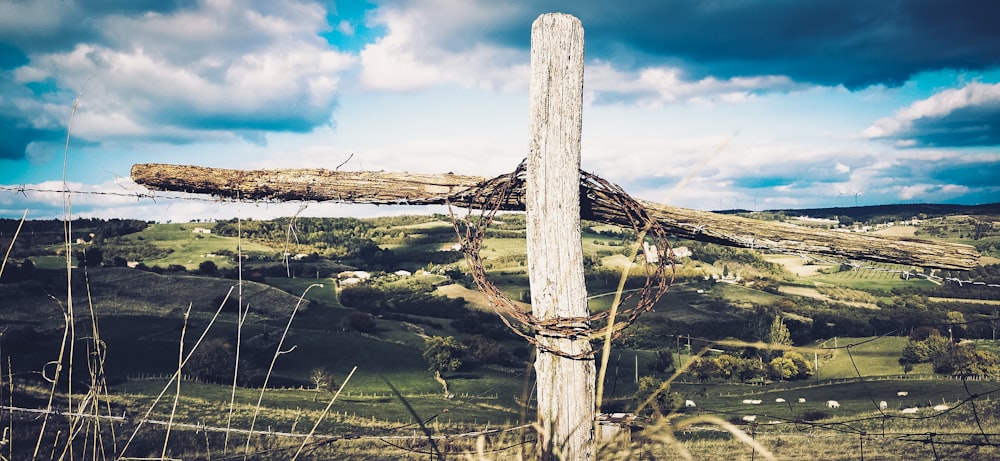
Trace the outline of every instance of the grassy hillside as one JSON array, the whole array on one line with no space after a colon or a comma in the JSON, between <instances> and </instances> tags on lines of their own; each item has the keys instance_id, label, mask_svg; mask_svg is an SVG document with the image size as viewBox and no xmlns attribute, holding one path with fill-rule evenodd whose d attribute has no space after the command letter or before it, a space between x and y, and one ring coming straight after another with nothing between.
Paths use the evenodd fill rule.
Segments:
<instances>
[{"instance_id":1,"label":"grassy hillside","mask_svg":"<svg viewBox=\"0 0 1000 461\"><path fill-rule=\"evenodd\" d=\"M247 239L240 243L236 237L226 237L215 234L194 233L195 228L212 230L215 226L210 223L172 223L170 224L154 224L140 232L121 237L118 244L123 245L134 245L141 244L150 245L167 253L161 257L142 260L147 266L160 266L179 265L191 270L197 269L201 261L211 261L221 268L234 267L233 260L221 254L235 254L241 245L244 255L276 255L283 251L283 245L276 247ZM293 245L292 253L296 252Z\"/></svg>"}]
</instances>

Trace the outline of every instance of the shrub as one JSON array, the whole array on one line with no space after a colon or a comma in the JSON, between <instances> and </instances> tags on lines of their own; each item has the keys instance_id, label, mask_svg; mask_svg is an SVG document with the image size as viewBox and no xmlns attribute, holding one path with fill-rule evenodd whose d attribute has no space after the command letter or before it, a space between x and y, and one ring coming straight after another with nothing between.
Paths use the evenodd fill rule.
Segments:
<instances>
[{"instance_id":1,"label":"shrub","mask_svg":"<svg viewBox=\"0 0 1000 461\"><path fill-rule=\"evenodd\" d=\"M100 249L94 247L90 247L85 250L77 253L75 255L79 265L83 267L99 267L103 260L103 254Z\"/></svg>"},{"instance_id":2,"label":"shrub","mask_svg":"<svg viewBox=\"0 0 1000 461\"><path fill-rule=\"evenodd\" d=\"M518 361L513 354L500 342L478 335L474 335L462 338L461 343L467 353L474 359L482 363L492 363L502 365L510 365L514 364Z\"/></svg>"},{"instance_id":3,"label":"shrub","mask_svg":"<svg viewBox=\"0 0 1000 461\"><path fill-rule=\"evenodd\" d=\"M185 373L208 382L221 383L231 382L235 363L235 350L229 342L221 338L215 338L203 342L187 362L184 369Z\"/></svg>"},{"instance_id":4,"label":"shrub","mask_svg":"<svg viewBox=\"0 0 1000 461\"><path fill-rule=\"evenodd\" d=\"M667 349L656 350L652 361L647 365L649 369L655 373L664 373L675 368L675 364L673 352Z\"/></svg>"},{"instance_id":5,"label":"shrub","mask_svg":"<svg viewBox=\"0 0 1000 461\"><path fill-rule=\"evenodd\" d=\"M200 263L198 269L199 273L206 275L214 275L218 272L218 267L213 261L207 260Z\"/></svg>"},{"instance_id":6,"label":"shrub","mask_svg":"<svg viewBox=\"0 0 1000 461\"><path fill-rule=\"evenodd\" d=\"M822 411L816 410L808 410L802 413L801 420L806 421L816 421L824 419L830 415Z\"/></svg>"},{"instance_id":7,"label":"shrub","mask_svg":"<svg viewBox=\"0 0 1000 461\"><path fill-rule=\"evenodd\" d=\"M353 311L344 316L341 323L342 327L345 331L350 330L370 334L376 332L376 324L374 319L370 314L357 311Z\"/></svg>"}]
</instances>

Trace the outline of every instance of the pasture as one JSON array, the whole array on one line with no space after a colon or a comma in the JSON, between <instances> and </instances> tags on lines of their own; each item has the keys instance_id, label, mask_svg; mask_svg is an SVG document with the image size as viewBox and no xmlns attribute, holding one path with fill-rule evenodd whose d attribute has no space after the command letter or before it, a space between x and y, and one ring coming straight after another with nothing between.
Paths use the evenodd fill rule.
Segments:
<instances>
[{"instance_id":1,"label":"pasture","mask_svg":"<svg viewBox=\"0 0 1000 461\"><path fill-rule=\"evenodd\" d=\"M140 232L121 237L126 242L147 244L171 252L165 256L144 261L147 266L157 265L165 267L174 264L183 266L190 270L197 269L201 261L211 261L221 268L234 267L231 258L220 256L211 256L223 251L236 252L240 245L244 254L259 254L274 255L280 253L283 249L256 242L245 240L241 242L235 237L226 237L214 234L193 233L195 228L210 229L214 226L210 223L175 223L171 224L159 224L148 227Z\"/></svg>"},{"instance_id":2,"label":"pasture","mask_svg":"<svg viewBox=\"0 0 1000 461\"><path fill-rule=\"evenodd\" d=\"M849 268L818 274L807 278L807 280L835 285L858 290L887 292L892 289L910 286L925 287L932 287L934 283L916 276L905 278L900 274L904 271L913 271L911 267L882 263L863 263L864 269L855 270Z\"/></svg>"}]
</instances>

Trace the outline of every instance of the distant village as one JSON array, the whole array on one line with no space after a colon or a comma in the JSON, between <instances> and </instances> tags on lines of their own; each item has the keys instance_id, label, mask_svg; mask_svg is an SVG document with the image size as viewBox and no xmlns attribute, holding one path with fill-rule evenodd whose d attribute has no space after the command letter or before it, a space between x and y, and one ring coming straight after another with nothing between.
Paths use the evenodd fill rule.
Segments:
<instances>
[{"instance_id":1,"label":"distant village","mask_svg":"<svg viewBox=\"0 0 1000 461\"><path fill-rule=\"evenodd\" d=\"M856 222L849 226L841 226L839 220L826 218L815 218L807 216L795 217L795 220L804 222L813 225L828 225L836 232L863 233L872 232L897 226L919 226L923 221L916 217L905 220L874 224L874 225Z\"/></svg>"}]
</instances>

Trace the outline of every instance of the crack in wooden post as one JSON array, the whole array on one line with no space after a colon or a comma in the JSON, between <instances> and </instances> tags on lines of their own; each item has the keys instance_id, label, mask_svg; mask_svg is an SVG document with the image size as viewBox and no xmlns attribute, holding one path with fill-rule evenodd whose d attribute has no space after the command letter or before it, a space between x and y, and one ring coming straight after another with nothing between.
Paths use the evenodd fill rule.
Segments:
<instances>
[{"instance_id":1,"label":"crack in wooden post","mask_svg":"<svg viewBox=\"0 0 1000 461\"><path fill-rule=\"evenodd\" d=\"M570 328L589 315L584 275L580 217L580 172L583 96L584 49L583 26L577 18L563 14L544 14L533 23L531 37L531 78L529 88L529 140L525 196L527 252L533 314L539 321L557 320L560 328ZM537 384L538 416L542 427L551 431L548 445L542 447L544 460L556 456L564 460L591 460L594 455L595 387L596 371L592 356L575 360L549 352L554 349L569 355L585 354L592 349L588 338L556 337L540 333L535 336L539 344L535 365ZM577 325L586 330L589 325Z\"/></svg>"}]
</instances>

